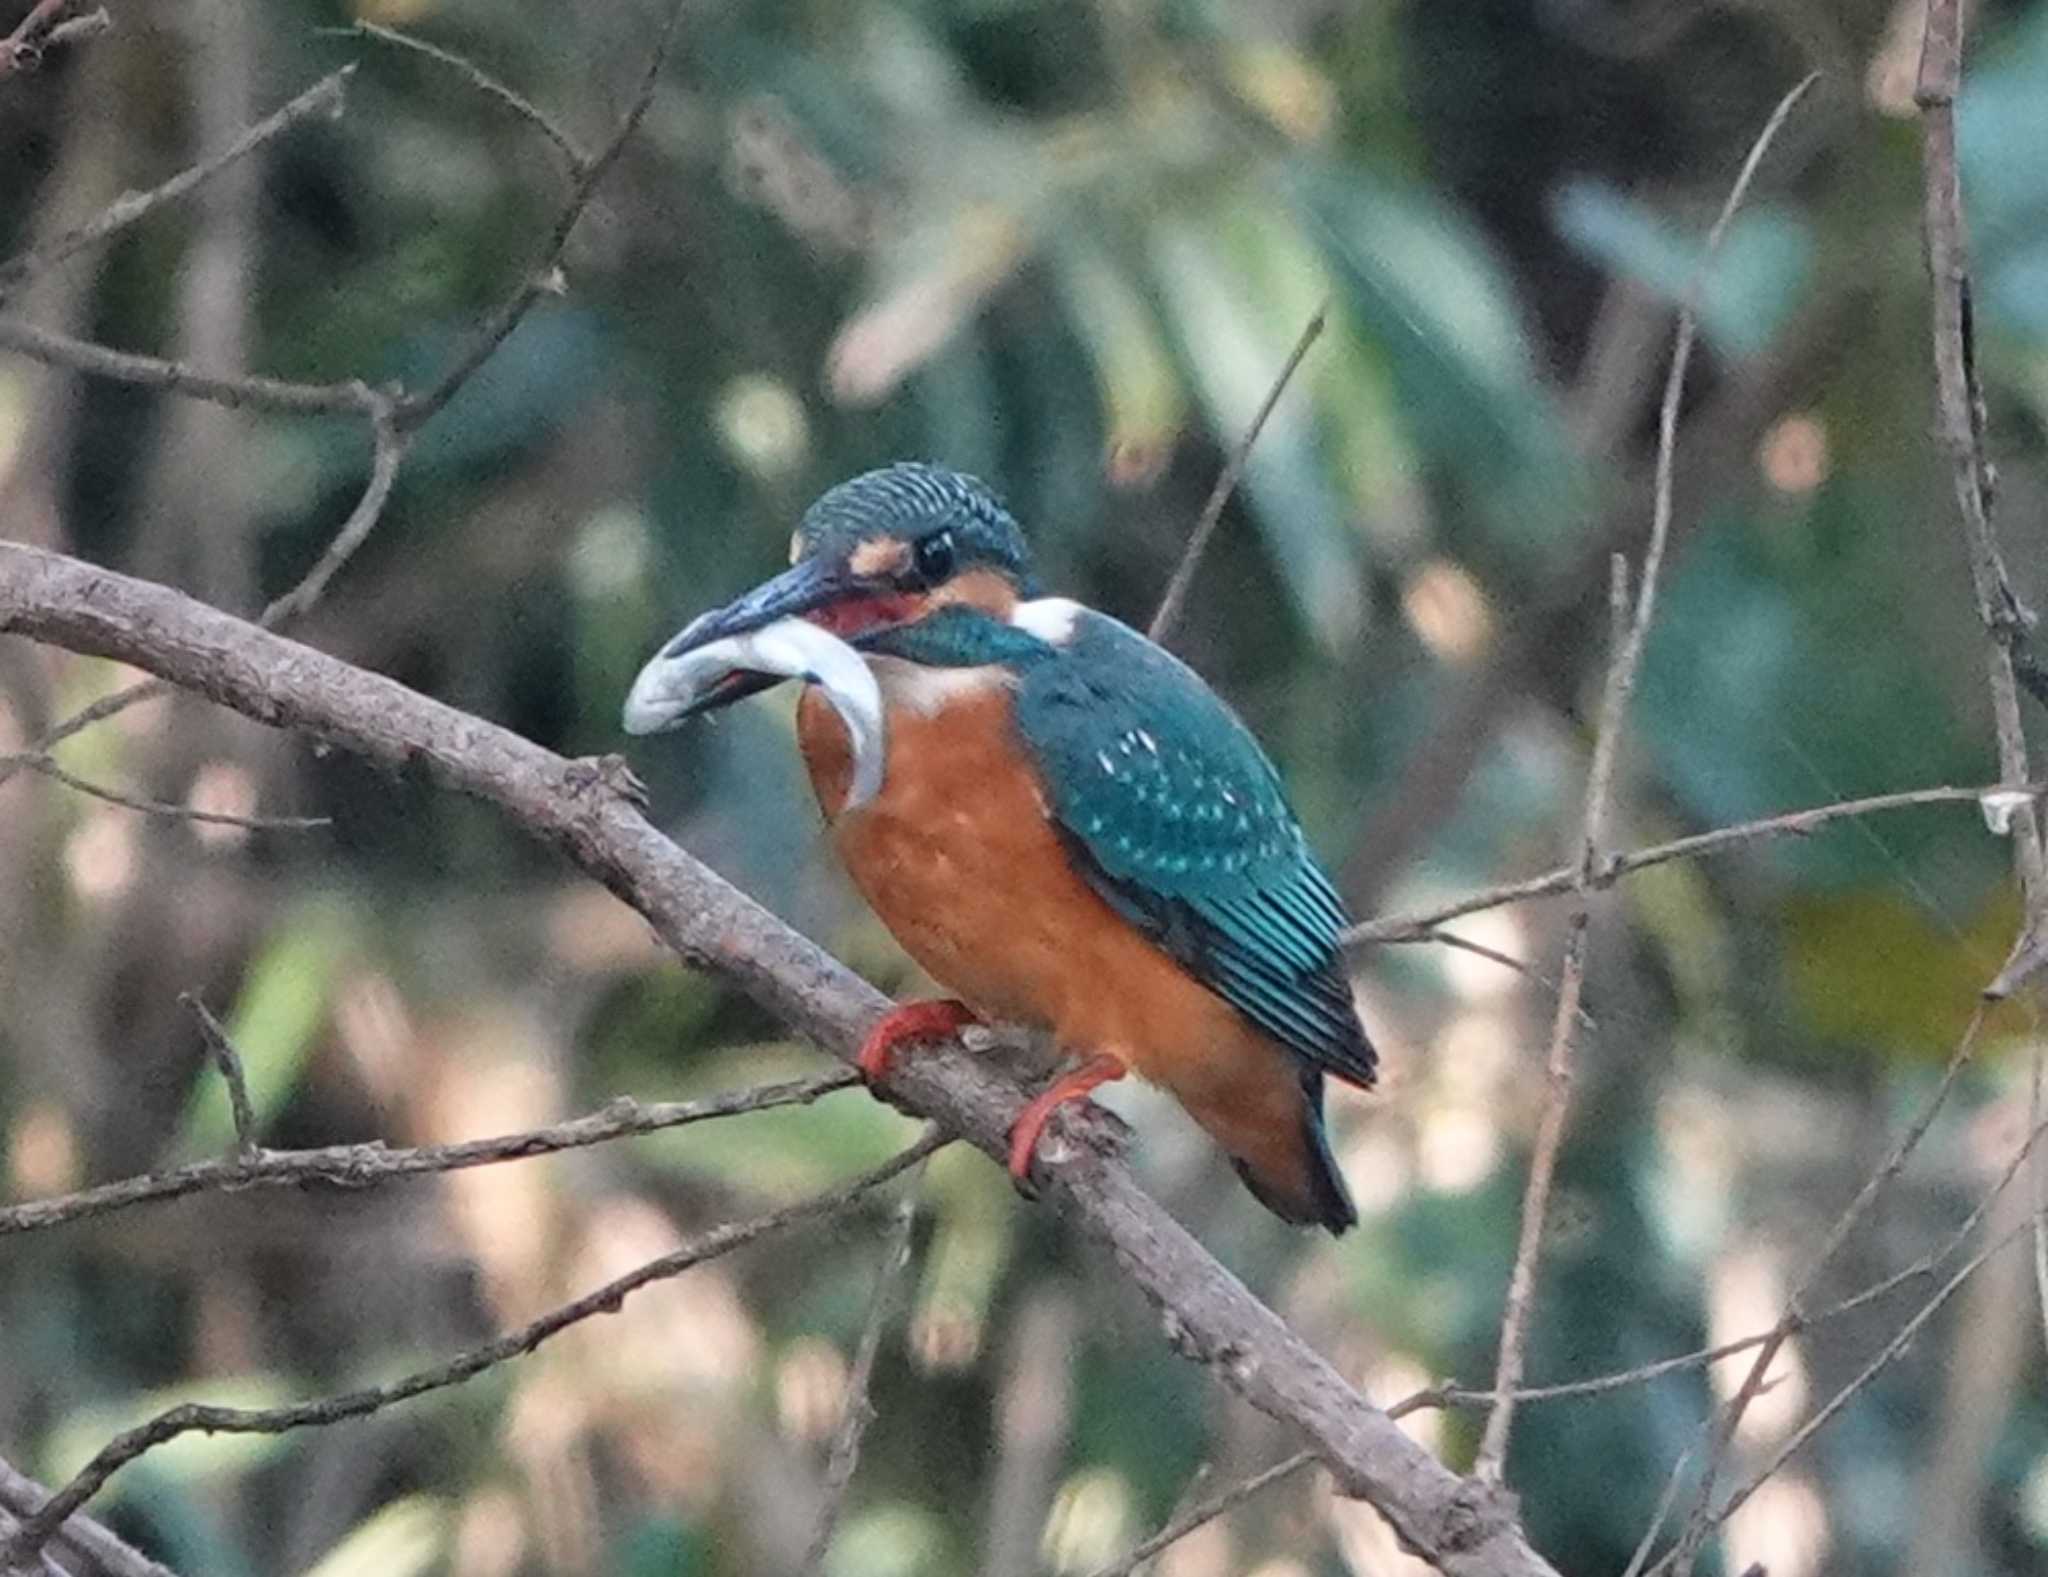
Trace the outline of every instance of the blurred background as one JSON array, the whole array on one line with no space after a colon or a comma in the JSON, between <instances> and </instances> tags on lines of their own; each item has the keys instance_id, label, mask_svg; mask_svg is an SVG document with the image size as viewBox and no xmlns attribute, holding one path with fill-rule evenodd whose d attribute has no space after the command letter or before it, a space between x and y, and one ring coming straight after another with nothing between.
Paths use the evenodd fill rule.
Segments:
<instances>
[{"instance_id":1,"label":"blurred background","mask_svg":"<svg viewBox=\"0 0 2048 1577\"><path fill-rule=\"evenodd\" d=\"M1319 301L1330 322L1257 447L1176 640L1282 761L1310 834L1360 915L1393 914L1558 864L1573 846L1606 638L1607 556L1640 549L1673 306L1750 139L1793 81L1823 75L1770 154L1707 289L1678 465L1676 544L1609 823L1621 848L1839 797L1994 778L1982 648L1932 414L1912 81L1922 17L1916 0L699 0L639 134L576 232L551 296L420 437L380 529L298 634L568 753L609 752L632 671L676 624L776 567L796 513L830 482L902 455L942 459L996 482L1035 538L1047 584L1143 624L1224 459ZM0 1191L17 1201L222 1150L231 1129L182 991L214 1005L247 1058L264 1143L439 1142L822 1067L736 994L664 957L637 918L480 807L182 700L134 709L62 748L71 770L181 805L334 819L290 834L151 820L22 773L0 790ZM664 9L652 0L112 0L114 29L0 86L0 249L14 253L175 172L340 63L360 61L345 105L16 297L34 322L212 368L427 384L537 253L569 184L555 148L440 65L340 30L373 21L461 50L597 147L633 91ZM1968 804L1901 814L1636 876L1598 905L1579 1083L1530 1356L1534 1384L1590 1376L1761 1330L1937 1075L2017 925L2005 849ZM122 1473L96 1509L184 1574L756 1574L795 1569L885 1234L887 1197L647 1291L519 1364L360 1424L276 1438L189 1438ZM0 1244L0 1455L52 1480L118 1428L177 1399L284 1402L397 1375L517 1323L715 1223L800 1195L884 1156L910 1125L857 1092L623 1146L380 1188L208 1196ZM1179 1504L1294 1447L1168 1351L1143 1303L978 1155L943 1154L920 1181L916 1255L873 1387L878 1414L826 1569L834 1577L1093 1571ZM1142 1176L1175 1214L1383 1403L1442 1377L1489 1381L1565 915L1555 900L1478 914L1454 928L1529 970L1434 945L1360 951L1357 990L1391 1072L1381 1097L1333 1096L1338 1151L1366 1220L1338 1243L1261 1213L1171 1103L1120 1090ZM1950 1577L2039 1571L2048 1557L2048 1415L2040 1312L2023 1248L2001 1255L1730 1524L1719 1570ZM361 423L227 411L0 357L0 529L252 611L307 569L366 481ZM1981 3L1961 116L2001 522L2022 594L2040 600L2048 380L2048 4ZM679 840L892 991L928 991L837 875L801 779L785 694L630 752ZM1536 1545L1567 1573L1619 1572L1733 1365L1522 1411L1509 1470ZM1812 1300L1843 1299L1941 1247L2025 1133L2031 1023L1994 1018L1980 1062ZM1374 1515L1301 1474L1173 1549L1159 1577L1374 1577L1413 1570ZM1738 1480L1859 1369L1932 1289L1922 1277L1796 1339L1733 1447ZM14 640L0 644L0 752L133 676ZM1452 1463L1469 1463L1477 1413L1410 1420ZM2025 1220L2023 1184L1990 1209L1991 1234Z\"/></svg>"}]
</instances>

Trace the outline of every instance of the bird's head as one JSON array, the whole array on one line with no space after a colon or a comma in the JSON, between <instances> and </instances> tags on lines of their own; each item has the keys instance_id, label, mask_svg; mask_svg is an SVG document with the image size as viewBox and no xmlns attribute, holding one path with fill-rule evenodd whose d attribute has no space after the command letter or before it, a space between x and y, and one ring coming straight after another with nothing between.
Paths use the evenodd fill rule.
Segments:
<instances>
[{"instance_id":1,"label":"bird's head","mask_svg":"<svg viewBox=\"0 0 2048 1577\"><path fill-rule=\"evenodd\" d=\"M829 662L832 643L797 639L794 658L778 647L774 670L747 668L748 637L795 618L857 649L887 639L949 609L974 607L1002 620L1032 590L1026 543L1015 520L990 488L976 479L942 467L906 461L863 474L826 491L806 512L791 538L791 567L726 605L702 614L665 645L643 672L627 705L626 724L631 733L652 733L758 692L797 672L813 651ZM691 660L717 646L718 662Z\"/></svg>"}]
</instances>

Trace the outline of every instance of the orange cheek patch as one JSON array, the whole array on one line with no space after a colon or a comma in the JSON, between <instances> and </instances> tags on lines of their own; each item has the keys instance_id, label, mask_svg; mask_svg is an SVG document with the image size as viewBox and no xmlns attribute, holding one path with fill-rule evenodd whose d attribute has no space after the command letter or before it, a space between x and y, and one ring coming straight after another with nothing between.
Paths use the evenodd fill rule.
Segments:
<instances>
[{"instance_id":1,"label":"orange cheek patch","mask_svg":"<svg viewBox=\"0 0 2048 1577\"><path fill-rule=\"evenodd\" d=\"M995 571L976 568L961 573L934 593L931 601L937 603L954 603L978 608L1006 620L1018 601L1016 590L1005 577Z\"/></svg>"},{"instance_id":2,"label":"orange cheek patch","mask_svg":"<svg viewBox=\"0 0 2048 1577\"><path fill-rule=\"evenodd\" d=\"M898 574L908 566L910 549L902 540L891 537L875 537L862 542L855 547L848 561L849 568L856 575L865 579L887 578Z\"/></svg>"}]
</instances>

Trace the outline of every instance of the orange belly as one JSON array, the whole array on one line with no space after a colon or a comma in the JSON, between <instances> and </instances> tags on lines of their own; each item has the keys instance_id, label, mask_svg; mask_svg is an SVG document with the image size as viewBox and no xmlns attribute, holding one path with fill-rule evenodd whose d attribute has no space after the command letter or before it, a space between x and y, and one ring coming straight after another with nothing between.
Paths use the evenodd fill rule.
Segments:
<instances>
[{"instance_id":1,"label":"orange belly","mask_svg":"<svg viewBox=\"0 0 2048 1577\"><path fill-rule=\"evenodd\" d=\"M1068 1053L1106 1053L1173 1094L1228 1153L1289 1194L1312 1196L1303 1096L1294 1059L1126 922L1075 872L1012 730L1008 689L995 684L961 694L936 713L890 707L885 785L873 801L842 813L851 766L847 735L828 702L807 688L798 707L799 743L836 846L856 886L909 954L940 983L984 1016L1043 1029Z\"/></svg>"}]
</instances>

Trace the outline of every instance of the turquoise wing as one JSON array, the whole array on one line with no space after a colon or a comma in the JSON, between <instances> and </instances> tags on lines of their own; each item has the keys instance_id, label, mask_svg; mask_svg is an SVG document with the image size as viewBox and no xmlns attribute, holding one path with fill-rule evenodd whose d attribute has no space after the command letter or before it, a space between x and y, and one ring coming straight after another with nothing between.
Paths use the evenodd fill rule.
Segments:
<instances>
[{"instance_id":1,"label":"turquoise wing","mask_svg":"<svg viewBox=\"0 0 2048 1577\"><path fill-rule=\"evenodd\" d=\"M1053 817L1092 886L1200 981L1315 1068L1370 1088L1377 1060L1357 1017L1341 961L1341 936L1349 922L1343 905L1308 848L1275 769L1249 731L1193 671L1130 628L1101 614L1083 612L1054 656L1021 667L1016 703L1018 729L1045 787Z\"/></svg>"}]
</instances>

